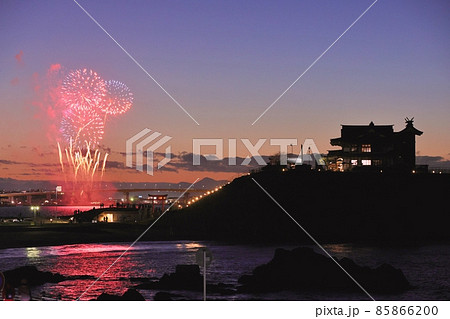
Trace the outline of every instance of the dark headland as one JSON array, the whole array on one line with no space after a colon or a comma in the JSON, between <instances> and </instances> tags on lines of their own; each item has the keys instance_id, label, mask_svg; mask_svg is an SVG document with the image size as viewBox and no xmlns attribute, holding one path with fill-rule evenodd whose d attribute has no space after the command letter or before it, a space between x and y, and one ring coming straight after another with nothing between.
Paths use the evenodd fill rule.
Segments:
<instances>
[{"instance_id":1,"label":"dark headland","mask_svg":"<svg viewBox=\"0 0 450 319\"><path fill-rule=\"evenodd\" d=\"M344 173L292 170L284 171L275 170L260 172L236 179L217 193L202 200L176 214L169 214L158 225L157 229L166 229L173 233L187 238L191 236L209 240L272 242L297 242L310 241L293 221L267 196L255 182L259 183L286 211L312 235L322 242L407 242L422 243L426 241L446 241L450 239L448 228L450 213L449 197L450 193L450 175L377 173L372 172Z\"/></svg>"},{"instance_id":2,"label":"dark headland","mask_svg":"<svg viewBox=\"0 0 450 319\"><path fill-rule=\"evenodd\" d=\"M211 240L240 243L312 243L302 231L260 188L255 181L277 200L290 215L321 243L352 242L356 243L419 244L430 242L448 242L450 238L448 230L449 214L450 174L406 174L363 172L344 173L297 170L280 171L275 169L262 171L238 178L218 191L181 210L168 211L141 240ZM28 227L20 226L0 226L0 248L100 242L111 242L134 241L150 224L85 223L81 224L58 224Z\"/></svg>"}]
</instances>

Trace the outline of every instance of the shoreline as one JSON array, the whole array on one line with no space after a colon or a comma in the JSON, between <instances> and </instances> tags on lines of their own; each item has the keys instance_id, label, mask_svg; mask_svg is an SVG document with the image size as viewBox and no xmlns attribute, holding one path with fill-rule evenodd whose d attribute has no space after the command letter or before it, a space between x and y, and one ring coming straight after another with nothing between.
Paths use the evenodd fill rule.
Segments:
<instances>
[{"instance_id":1,"label":"shoreline","mask_svg":"<svg viewBox=\"0 0 450 319\"><path fill-rule=\"evenodd\" d=\"M4 225L0 226L0 249L52 246L99 243L103 244L126 242L133 242L147 229L148 225L136 224L114 224L48 224L40 226ZM215 238L206 238L179 234L178 236L166 234L167 232L156 229L152 229L139 240L142 241L212 241L226 244L247 245L314 245L313 241L299 238L299 240L291 241L282 240L278 241L270 240L265 241L257 240L253 241L241 240L235 240ZM326 240L320 242L321 245L340 244L350 244L360 246L376 246L381 247L386 246L393 247L391 246L406 247L411 246L415 247L433 244L450 244L450 240L441 240L431 239L425 240L421 239L413 240L404 238L404 240L386 240L382 241L378 240L368 239L332 241Z\"/></svg>"}]
</instances>

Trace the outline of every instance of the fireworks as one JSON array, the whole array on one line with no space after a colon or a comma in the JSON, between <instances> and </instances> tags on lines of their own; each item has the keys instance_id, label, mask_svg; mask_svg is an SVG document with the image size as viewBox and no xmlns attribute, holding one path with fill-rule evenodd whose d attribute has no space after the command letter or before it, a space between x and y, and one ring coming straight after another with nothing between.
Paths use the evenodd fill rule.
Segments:
<instances>
[{"instance_id":1,"label":"fireworks","mask_svg":"<svg viewBox=\"0 0 450 319\"><path fill-rule=\"evenodd\" d=\"M83 109L90 109L97 108L102 101L106 93L106 86L105 82L97 73L92 70L84 69L79 69L69 73L62 84L62 101L69 107Z\"/></svg>"},{"instance_id":2,"label":"fireworks","mask_svg":"<svg viewBox=\"0 0 450 319\"><path fill-rule=\"evenodd\" d=\"M98 147L103 138L107 115L121 115L130 109L133 103L133 95L126 85L118 81L104 81L95 71L88 69L79 69L69 73L62 82L60 98L58 102L64 105L60 127L60 132L67 145L63 150L58 142L59 161L66 180L71 180L73 188L73 193L76 197L77 201L89 199L94 183L98 178L101 180L104 172L108 155L107 153L102 157Z\"/></svg>"},{"instance_id":3,"label":"fireworks","mask_svg":"<svg viewBox=\"0 0 450 319\"><path fill-rule=\"evenodd\" d=\"M106 87L107 91L104 100L101 107L102 111L108 114L113 115L117 115L122 114L128 111L131 107L133 103L133 95L128 87L124 84L118 81L112 80L106 81Z\"/></svg>"},{"instance_id":4,"label":"fireworks","mask_svg":"<svg viewBox=\"0 0 450 319\"><path fill-rule=\"evenodd\" d=\"M72 143L69 143L69 146L62 151L59 142L58 144L58 151L60 164L66 179L69 177L72 183L73 190L79 193L75 194L77 199L79 200L86 196L89 196L94 184L96 177L100 174L100 180L102 179L105 169L108 154L106 153L101 162L101 154L99 150L92 151L88 148L84 151L79 148L74 148Z\"/></svg>"},{"instance_id":5,"label":"fireworks","mask_svg":"<svg viewBox=\"0 0 450 319\"><path fill-rule=\"evenodd\" d=\"M100 162L101 154L99 149L92 153L88 148L84 153L81 149L74 148L72 144L64 150L65 158L63 155L59 142L58 147L59 159L63 172L67 172L66 171L64 164L65 161L66 165L69 169L71 174L75 177L75 181L93 181L95 174L98 173L98 169L100 166ZM106 164L106 160L109 154L105 154L102 164L101 175L103 175Z\"/></svg>"},{"instance_id":6,"label":"fireworks","mask_svg":"<svg viewBox=\"0 0 450 319\"><path fill-rule=\"evenodd\" d=\"M74 148L78 148L82 149L85 148L89 149L99 144L103 137L104 131L104 122L98 113L92 109L86 109L75 107L73 108L69 108L64 112L61 124L61 133L65 140L72 144Z\"/></svg>"},{"instance_id":7,"label":"fireworks","mask_svg":"<svg viewBox=\"0 0 450 319\"><path fill-rule=\"evenodd\" d=\"M123 114L131 108L133 101L133 95L128 87L124 84L116 80L104 81L95 71L88 69L79 69L69 73L62 83L61 98L66 107L62 118L60 132L67 143L71 143L75 149L95 149L103 138L105 124L107 114L116 115Z\"/></svg>"}]
</instances>

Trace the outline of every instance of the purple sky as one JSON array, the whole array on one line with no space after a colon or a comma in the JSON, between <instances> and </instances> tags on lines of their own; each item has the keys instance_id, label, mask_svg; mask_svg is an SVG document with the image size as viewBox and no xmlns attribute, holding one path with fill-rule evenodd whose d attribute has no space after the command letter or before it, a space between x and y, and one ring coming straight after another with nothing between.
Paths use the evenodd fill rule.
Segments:
<instances>
[{"instance_id":1,"label":"purple sky","mask_svg":"<svg viewBox=\"0 0 450 319\"><path fill-rule=\"evenodd\" d=\"M340 135L340 124L394 124L395 131L404 128L404 117L415 117L415 126L425 133L417 139L417 150L421 156L433 156L450 160L450 39L450 5L449 1L379 0L330 50L315 66L252 127L252 122L346 29L373 1L155 1L78 1L153 77L177 99L200 124L196 125L72 0L62 1L2 1L0 5L0 118L0 177L43 179L40 174L19 175L24 166L7 162L37 163L50 166L58 161L54 153L56 137L48 131L51 122L33 102L40 98L32 89L44 78L50 65L58 63L66 70L81 68L93 68L104 78L118 80L127 84L134 93L136 103L128 113L107 123L103 144L117 153L125 151L125 140L146 127L172 137L172 152L192 152L192 138L248 138L255 142L258 138L298 138L300 144L306 138L313 138L322 152L330 148L329 139ZM158 180L189 180L194 174L181 172L152 177ZM127 175L117 170L110 179L141 180L149 176ZM277 152L276 148L264 147L263 154L268 155ZM238 156L248 156L243 146L238 144Z\"/></svg>"}]
</instances>

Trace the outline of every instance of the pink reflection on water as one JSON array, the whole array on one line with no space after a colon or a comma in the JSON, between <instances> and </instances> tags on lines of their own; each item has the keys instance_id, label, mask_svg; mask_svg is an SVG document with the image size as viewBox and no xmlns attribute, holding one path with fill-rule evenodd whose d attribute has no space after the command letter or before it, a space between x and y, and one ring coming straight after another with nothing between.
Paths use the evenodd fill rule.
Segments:
<instances>
[{"instance_id":1,"label":"pink reflection on water","mask_svg":"<svg viewBox=\"0 0 450 319\"><path fill-rule=\"evenodd\" d=\"M49 247L50 249L50 254L60 256L75 254L85 254L115 252L122 252L128 249L128 247L130 251L134 249L132 246L130 249L130 245L122 244L78 244L74 245L54 246Z\"/></svg>"},{"instance_id":2,"label":"pink reflection on water","mask_svg":"<svg viewBox=\"0 0 450 319\"><path fill-rule=\"evenodd\" d=\"M68 300L74 300L80 297L93 282L97 278L114 263L117 259L130 245L121 244L86 244L82 245L72 245L47 247L45 254L53 256L52 263L48 265L46 270L66 276L74 277L74 280L63 281L58 284L46 285L43 288L47 295L57 299ZM154 276L156 270L143 261L136 260L132 255L134 254L132 246L125 255L120 258L89 290L83 297L82 300L87 300L95 298L103 292L111 294L121 295L129 288L137 283L130 281L130 277L137 277L146 278ZM91 276L81 278L79 276Z\"/></svg>"}]
</instances>

